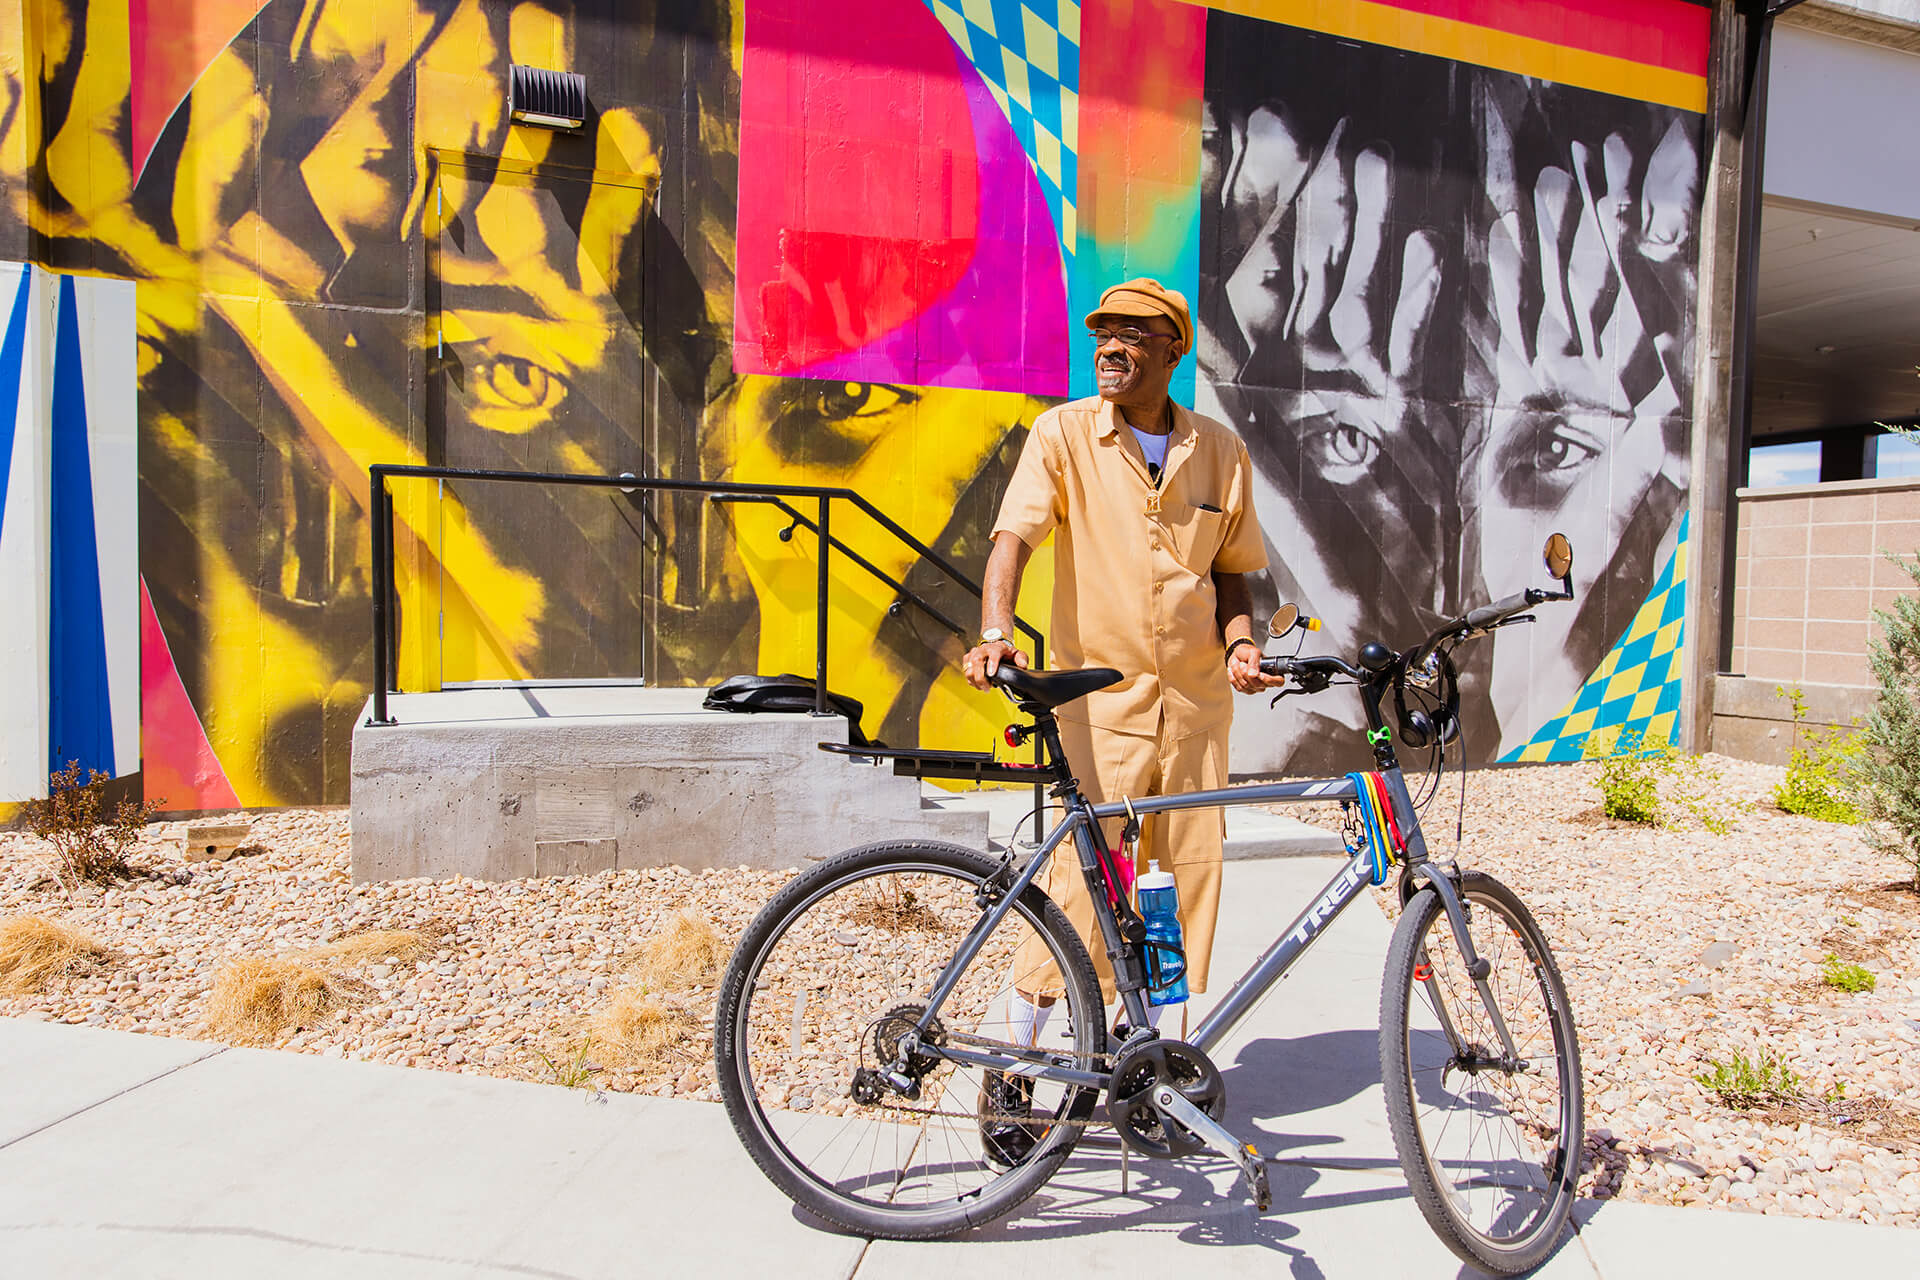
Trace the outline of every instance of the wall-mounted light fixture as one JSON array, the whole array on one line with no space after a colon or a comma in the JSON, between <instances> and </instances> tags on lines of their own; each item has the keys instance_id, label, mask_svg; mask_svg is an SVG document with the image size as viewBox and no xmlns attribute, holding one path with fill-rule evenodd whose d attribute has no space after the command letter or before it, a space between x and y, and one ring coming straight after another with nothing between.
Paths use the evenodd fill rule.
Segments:
<instances>
[{"instance_id":1,"label":"wall-mounted light fixture","mask_svg":"<svg viewBox=\"0 0 1920 1280\"><path fill-rule=\"evenodd\" d=\"M586 80L582 74L549 70L514 64L510 66L509 87L510 118L514 123L557 129L580 129L588 115Z\"/></svg>"}]
</instances>

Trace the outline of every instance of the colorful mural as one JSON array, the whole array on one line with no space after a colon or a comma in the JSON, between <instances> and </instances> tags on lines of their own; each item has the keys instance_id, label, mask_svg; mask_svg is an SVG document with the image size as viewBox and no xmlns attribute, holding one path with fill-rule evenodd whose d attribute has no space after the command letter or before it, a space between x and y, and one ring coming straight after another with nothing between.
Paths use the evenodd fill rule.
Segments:
<instances>
[{"instance_id":1,"label":"colorful mural","mask_svg":"<svg viewBox=\"0 0 1920 1280\"><path fill-rule=\"evenodd\" d=\"M138 637L104 644L107 684L137 671L146 791L178 809L345 800L349 740L371 681L367 465L376 461L854 487L940 553L977 573L1003 481L1035 415L1091 384L1078 318L1107 282L1150 273L1189 292L1201 332L1175 393L1243 433L1264 477L1258 507L1277 569L1261 590L1324 616L1330 645L1403 637L1442 613L1532 574L1524 547L1553 526L1575 537L1585 603L1551 624L1488 647L1469 674L1468 747L1477 759L1536 752L1548 727L1569 724L1683 551L1707 9L1673 0L1517 5L1504 0L1095 0L415 0L203 0L183 13L156 0L28 0L0 16L0 257L38 264L46 297L130 296L120 365L79 342L90 442L99 405L138 406L138 536L121 529L136 504L93 502L103 633ZM812 666L816 549L774 508L631 492L458 482L396 489L402 688L521 678L633 678L671 685ZM956 675L960 640L849 563L833 577L831 681L868 705L867 732L887 740L976 745L1005 714ZM1348 758L1351 710L1242 715L1237 769L1321 768ZM578 134L513 126L503 96L510 62L584 73L593 116ZM848 514L833 531L854 550L970 626L978 606L876 526ZM20 517L45 547L48 628L89 626L74 559L51 560L67 509ZM94 669L48 668L49 704L97 681ZM1046 554L1029 575L1022 612L1045 625ZM0 384L47 400L63 385L20 372ZM0 798L28 794L40 747ZM109 573L136 548L144 585ZM61 334L28 326L52 354Z\"/></svg>"},{"instance_id":2,"label":"colorful mural","mask_svg":"<svg viewBox=\"0 0 1920 1280\"><path fill-rule=\"evenodd\" d=\"M46 794L48 774L76 761L85 770L117 777L140 768L138 593L135 553L134 287L123 281L57 275L29 266L0 264L0 547L0 604L9 620L0 659L0 799L18 800Z\"/></svg>"}]
</instances>

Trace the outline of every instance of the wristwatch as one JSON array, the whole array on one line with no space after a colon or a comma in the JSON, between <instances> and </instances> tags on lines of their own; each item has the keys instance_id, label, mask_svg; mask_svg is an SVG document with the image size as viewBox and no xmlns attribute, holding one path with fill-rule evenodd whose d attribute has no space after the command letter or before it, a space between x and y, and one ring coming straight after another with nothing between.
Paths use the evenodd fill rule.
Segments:
<instances>
[{"instance_id":1,"label":"wristwatch","mask_svg":"<svg viewBox=\"0 0 1920 1280\"><path fill-rule=\"evenodd\" d=\"M997 627L988 627L981 632L980 643L1007 642L1008 638L1005 632Z\"/></svg>"}]
</instances>

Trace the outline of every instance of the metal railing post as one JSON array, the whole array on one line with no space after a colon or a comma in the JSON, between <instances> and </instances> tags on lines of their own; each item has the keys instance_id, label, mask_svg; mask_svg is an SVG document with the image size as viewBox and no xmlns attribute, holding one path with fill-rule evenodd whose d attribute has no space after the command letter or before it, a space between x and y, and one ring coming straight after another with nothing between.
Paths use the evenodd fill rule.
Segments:
<instances>
[{"instance_id":1,"label":"metal railing post","mask_svg":"<svg viewBox=\"0 0 1920 1280\"><path fill-rule=\"evenodd\" d=\"M387 476L380 465L370 467L369 494L373 605L373 708L369 725L388 725L387 693L390 682L388 636L389 582L391 571L391 528L383 515L387 497Z\"/></svg>"},{"instance_id":2,"label":"metal railing post","mask_svg":"<svg viewBox=\"0 0 1920 1280\"><path fill-rule=\"evenodd\" d=\"M827 693L827 676L829 557L832 543L829 523L831 498L824 494L819 498L818 537L819 554L817 588L816 682L815 715L822 716L828 714Z\"/></svg>"}]
</instances>

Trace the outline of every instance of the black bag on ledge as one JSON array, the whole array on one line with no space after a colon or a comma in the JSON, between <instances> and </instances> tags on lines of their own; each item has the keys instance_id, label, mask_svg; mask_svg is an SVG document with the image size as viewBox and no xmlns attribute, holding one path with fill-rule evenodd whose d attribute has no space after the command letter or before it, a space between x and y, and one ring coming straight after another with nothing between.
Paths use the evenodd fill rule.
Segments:
<instances>
[{"instance_id":1,"label":"black bag on ledge","mask_svg":"<svg viewBox=\"0 0 1920 1280\"><path fill-rule=\"evenodd\" d=\"M703 704L708 709L747 713L760 712L812 712L815 708L816 685L813 678L789 673L778 675L737 675L726 679L709 690ZM883 746L866 737L861 727L864 705L850 697L828 690L825 704L833 712L845 717L849 726L849 742L856 746Z\"/></svg>"}]
</instances>

